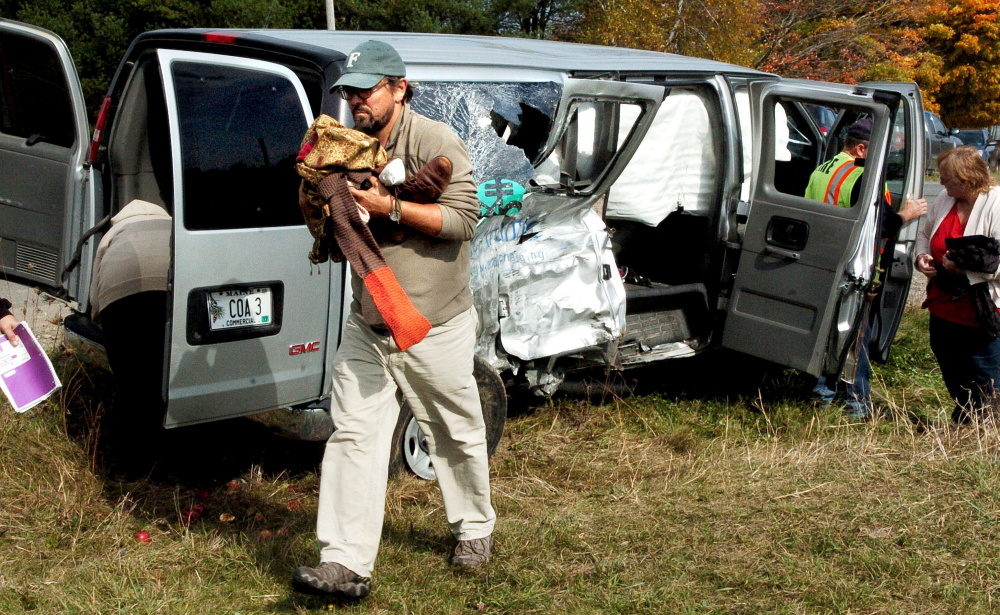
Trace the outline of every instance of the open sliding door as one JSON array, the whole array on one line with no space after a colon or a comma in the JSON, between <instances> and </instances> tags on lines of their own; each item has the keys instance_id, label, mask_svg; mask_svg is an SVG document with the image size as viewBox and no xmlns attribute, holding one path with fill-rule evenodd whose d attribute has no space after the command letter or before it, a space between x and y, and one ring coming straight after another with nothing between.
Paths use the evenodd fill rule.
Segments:
<instances>
[{"instance_id":1,"label":"open sliding door","mask_svg":"<svg viewBox=\"0 0 1000 615\"><path fill-rule=\"evenodd\" d=\"M750 94L754 124L755 170L742 250L724 330L723 346L814 374L837 372L865 314L864 293L872 287L875 271L881 198L886 188L894 121L901 97L896 93L862 87L799 81L751 83ZM873 128L867 160L857 162L865 167L851 207L839 207L803 197L811 172L823 162L822 152L840 152L848 124L863 116L872 120ZM832 109L838 122L823 133L811 116L816 108Z\"/></svg>"}]
</instances>

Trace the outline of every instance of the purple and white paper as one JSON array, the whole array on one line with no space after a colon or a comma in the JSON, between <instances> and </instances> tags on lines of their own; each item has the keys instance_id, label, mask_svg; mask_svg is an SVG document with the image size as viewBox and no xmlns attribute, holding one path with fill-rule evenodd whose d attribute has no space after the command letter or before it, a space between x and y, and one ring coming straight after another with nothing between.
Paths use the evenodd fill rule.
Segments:
<instances>
[{"instance_id":1,"label":"purple and white paper","mask_svg":"<svg viewBox=\"0 0 1000 615\"><path fill-rule=\"evenodd\" d=\"M5 337L0 336L0 387L16 412L24 412L45 400L62 386L48 357L27 325L22 322L14 329L21 343L14 347Z\"/></svg>"}]
</instances>

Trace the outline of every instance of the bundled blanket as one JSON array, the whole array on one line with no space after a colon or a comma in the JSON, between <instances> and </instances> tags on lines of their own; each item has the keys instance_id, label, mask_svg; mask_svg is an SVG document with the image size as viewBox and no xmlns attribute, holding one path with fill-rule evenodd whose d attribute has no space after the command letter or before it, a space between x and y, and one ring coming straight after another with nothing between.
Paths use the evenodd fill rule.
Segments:
<instances>
[{"instance_id":1,"label":"bundled blanket","mask_svg":"<svg viewBox=\"0 0 1000 615\"><path fill-rule=\"evenodd\" d=\"M400 349L404 351L424 338L432 325L417 311L387 265L379 247L367 225L367 212L356 204L347 187L348 179L362 189L370 188L372 175L382 172L386 184L396 183L386 175L387 155L377 139L345 127L329 116L320 115L306 133L297 160L297 171L303 179L303 198L300 202L307 225L315 240L309 259L315 263L322 263L331 258L338 263L346 257L352 267L363 280L379 312ZM451 161L440 156L424 166L414 178L395 187L396 198L425 203L435 202L451 179Z\"/></svg>"},{"instance_id":2,"label":"bundled blanket","mask_svg":"<svg viewBox=\"0 0 1000 615\"><path fill-rule=\"evenodd\" d=\"M325 198L317 191L320 184L327 176L335 175L343 179L349 179L363 188L369 187L373 170L384 168L388 161L387 155L377 139L360 132L348 129L329 116L320 115L309 128L303 140L297 159L296 170L303 179L302 189L305 201L302 205L302 211L309 229L315 240L309 259L314 263L324 263L331 257L336 262L341 262L344 256L334 236L328 194ZM361 217L367 216L367 212L358 212Z\"/></svg>"}]
</instances>

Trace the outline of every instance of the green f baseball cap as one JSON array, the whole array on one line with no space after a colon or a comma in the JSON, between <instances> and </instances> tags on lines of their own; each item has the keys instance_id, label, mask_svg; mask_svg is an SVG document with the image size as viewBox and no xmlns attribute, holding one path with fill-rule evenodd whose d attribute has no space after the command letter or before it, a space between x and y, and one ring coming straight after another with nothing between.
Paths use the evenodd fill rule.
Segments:
<instances>
[{"instance_id":1,"label":"green f baseball cap","mask_svg":"<svg viewBox=\"0 0 1000 615\"><path fill-rule=\"evenodd\" d=\"M386 43L374 40L369 40L355 47L348 55L343 73L332 88L351 87L361 89L373 88L384 77L405 77L406 72L404 63L399 55L393 47Z\"/></svg>"}]
</instances>

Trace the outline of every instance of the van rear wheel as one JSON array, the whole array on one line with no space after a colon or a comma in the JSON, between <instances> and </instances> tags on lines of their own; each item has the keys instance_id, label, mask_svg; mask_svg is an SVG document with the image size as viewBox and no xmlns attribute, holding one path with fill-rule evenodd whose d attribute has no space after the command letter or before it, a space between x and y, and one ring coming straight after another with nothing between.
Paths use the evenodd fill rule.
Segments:
<instances>
[{"instance_id":1,"label":"van rear wheel","mask_svg":"<svg viewBox=\"0 0 1000 615\"><path fill-rule=\"evenodd\" d=\"M427 450L425 438L408 404L404 401L401 405L400 415L394 430L389 468L390 477L406 471L426 480L432 480L436 477ZM497 448L502 435L507 413L507 396L502 380L495 370L484 360L477 356L474 359L474 373L477 382L485 423L488 456L492 456Z\"/></svg>"}]
</instances>

